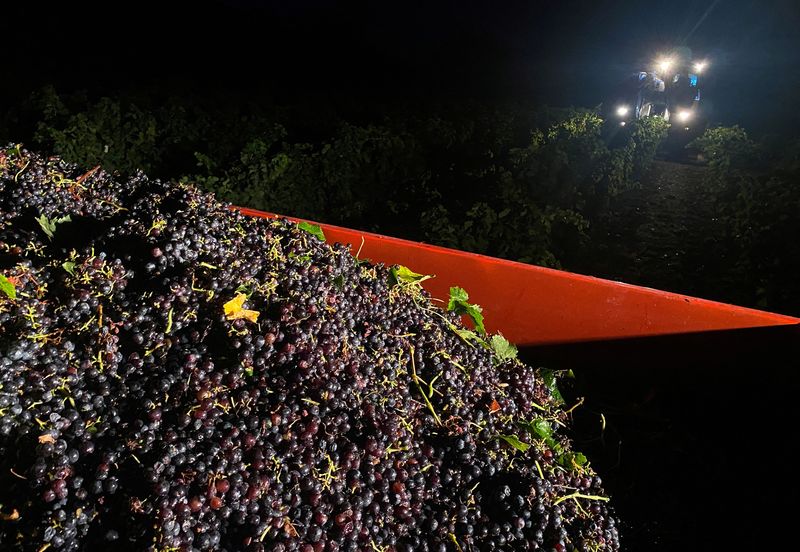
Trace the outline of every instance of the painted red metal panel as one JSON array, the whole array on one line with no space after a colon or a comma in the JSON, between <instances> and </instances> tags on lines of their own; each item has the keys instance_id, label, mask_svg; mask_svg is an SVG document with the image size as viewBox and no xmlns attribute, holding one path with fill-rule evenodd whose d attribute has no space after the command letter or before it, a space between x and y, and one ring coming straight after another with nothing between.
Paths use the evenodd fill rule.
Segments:
<instances>
[{"instance_id":1,"label":"painted red metal panel","mask_svg":"<svg viewBox=\"0 0 800 552\"><path fill-rule=\"evenodd\" d=\"M501 331L509 340L522 346L618 339L798 324L800 319L792 317L556 270L315 222L321 226L329 242L349 243L354 254L360 249L359 257L387 264L402 264L417 272L437 276L423 283L435 298L447 300L450 286L460 286L468 291L471 301L483 306L487 331ZM272 218L276 215L241 207L245 215Z\"/></svg>"}]
</instances>

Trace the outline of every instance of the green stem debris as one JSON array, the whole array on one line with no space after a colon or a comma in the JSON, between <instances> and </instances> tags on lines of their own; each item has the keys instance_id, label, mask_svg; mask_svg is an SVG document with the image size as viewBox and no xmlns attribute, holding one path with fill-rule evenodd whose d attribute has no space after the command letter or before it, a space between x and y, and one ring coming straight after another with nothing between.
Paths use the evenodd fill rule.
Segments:
<instances>
[{"instance_id":1,"label":"green stem debris","mask_svg":"<svg viewBox=\"0 0 800 552\"><path fill-rule=\"evenodd\" d=\"M416 386L423 398L428 408L431 412L436 422L439 426L443 425L431 402L429 397L425 393L420 383L420 380L417 374L415 366L414 354L415 352L413 346L411 346L410 350L412 373L412 378Z\"/></svg>"},{"instance_id":2,"label":"green stem debris","mask_svg":"<svg viewBox=\"0 0 800 552\"><path fill-rule=\"evenodd\" d=\"M576 492L569 495L562 496L554 501L552 505L556 505L569 499L577 499L581 498L589 500L595 500L606 501L606 502L610 500L610 498L596 495L588 495Z\"/></svg>"}]
</instances>

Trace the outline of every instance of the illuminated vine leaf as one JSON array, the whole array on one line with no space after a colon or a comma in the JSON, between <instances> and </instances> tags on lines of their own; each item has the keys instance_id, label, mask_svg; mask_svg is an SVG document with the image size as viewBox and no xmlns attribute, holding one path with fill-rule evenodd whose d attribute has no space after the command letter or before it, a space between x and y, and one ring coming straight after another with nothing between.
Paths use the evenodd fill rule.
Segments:
<instances>
[{"instance_id":1,"label":"illuminated vine leaf","mask_svg":"<svg viewBox=\"0 0 800 552\"><path fill-rule=\"evenodd\" d=\"M455 310L457 306L461 303L465 303L469 300L469 296L465 289L455 286L450 288L450 295L447 309L450 311Z\"/></svg>"},{"instance_id":2,"label":"illuminated vine leaf","mask_svg":"<svg viewBox=\"0 0 800 552\"><path fill-rule=\"evenodd\" d=\"M557 457L557 462L564 467L568 469L572 469L579 468L585 465L588 461L587 457L583 453L571 451L567 451Z\"/></svg>"},{"instance_id":3,"label":"illuminated vine leaf","mask_svg":"<svg viewBox=\"0 0 800 552\"><path fill-rule=\"evenodd\" d=\"M322 229L319 225L315 225L304 221L299 223L298 224L298 228L305 231L321 240L321 241L325 241L325 237L324 233Z\"/></svg>"},{"instance_id":4,"label":"illuminated vine leaf","mask_svg":"<svg viewBox=\"0 0 800 552\"><path fill-rule=\"evenodd\" d=\"M542 369L540 372L542 378L545 385L550 391L552 397L556 404L563 404L565 401L557 386L557 376L555 371L547 369Z\"/></svg>"},{"instance_id":5,"label":"illuminated vine leaf","mask_svg":"<svg viewBox=\"0 0 800 552\"><path fill-rule=\"evenodd\" d=\"M254 323L256 322L260 313L254 310L244 309L243 305L248 296L242 293L238 293L235 297L223 305L225 317L229 320L244 319Z\"/></svg>"},{"instance_id":6,"label":"illuminated vine leaf","mask_svg":"<svg viewBox=\"0 0 800 552\"><path fill-rule=\"evenodd\" d=\"M417 273L402 265L392 266L390 270L390 284L394 285L402 283L420 283L433 277L431 276Z\"/></svg>"},{"instance_id":7,"label":"illuminated vine leaf","mask_svg":"<svg viewBox=\"0 0 800 552\"><path fill-rule=\"evenodd\" d=\"M36 218L36 220L49 239L53 239L54 235L57 225L66 222L71 222L71 218L70 215L53 219L48 219L43 213L40 217Z\"/></svg>"},{"instance_id":8,"label":"illuminated vine leaf","mask_svg":"<svg viewBox=\"0 0 800 552\"><path fill-rule=\"evenodd\" d=\"M474 340L478 341L480 339L477 334L476 334L470 330L466 329L461 329L454 326L451 329L462 339L467 342Z\"/></svg>"},{"instance_id":9,"label":"illuminated vine leaf","mask_svg":"<svg viewBox=\"0 0 800 552\"><path fill-rule=\"evenodd\" d=\"M456 286L450 288L450 295L447 310L452 311L460 315L468 315L472 320L478 333L485 335L486 333L484 323L484 318L482 314L482 307L476 304L472 304L468 302L469 296L467 292L462 288Z\"/></svg>"},{"instance_id":10,"label":"illuminated vine leaf","mask_svg":"<svg viewBox=\"0 0 800 552\"><path fill-rule=\"evenodd\" d=\"M530 448L530 444L523 442L515 435L501 435L503 434L497 436L516 449L522 452L526 452Z\"/></svg>"},{"instance_id":11,"label":"illuminated vine leaf","mask_svg":"<svg viewBox=\"0 0 800 552\"><path fill-rule=\"evenodd\" d=\"M1 274L0 275L0 289L9 299L16 300L16 290L13 282L11 282L8 278Z\"/></svg>"},{"instance_id":12,"label":"illuminated vine leaf","mask_svg":"<svg viewBox=\"0 0 800 552\"><path fill-rule=\"evenodd\" d=\"M491 337L491 344L497 358L501 361L511 360L516 358L518 353L517 348L501 335L498 334Z\"/></svg>"},{"instance_id":13,"label":"illuminated vine leaf","mask_svg":"<svg viewBox=\"0 0 800 552\"><path fill-rule=\"evenodd\" d=\"M533 434L537 436L537 437L546 441L552 439L552 428L550 424L546 419L538 418L528 422L519 422L519 425L529 430Z\"/></svg>"}]
</instances>

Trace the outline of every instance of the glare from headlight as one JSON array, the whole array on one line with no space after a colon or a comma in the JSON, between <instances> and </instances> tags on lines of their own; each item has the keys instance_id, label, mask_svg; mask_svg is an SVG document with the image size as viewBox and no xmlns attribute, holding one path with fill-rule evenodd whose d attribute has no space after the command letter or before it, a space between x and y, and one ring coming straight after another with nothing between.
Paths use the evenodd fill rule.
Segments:
<instances>
[{"instance_id":1,"label":"glare from headlight","mask_svg":"<svg viewBox=\"0 0 800 552\"><path fill-rule=\"evenodd\" d=\"M663 59L658 62L658 66L660 70L662 73L666 73L670 68L672 64L672 60L668 59Z\"/></svg>"},{"instance_id":2,"label":"glare from headlight","mask_svg":"<svg viewBox=\"0 0 800 552\"><path fill-rule=\"evenodd\" d=\"M617 115L621 117L623 117L627 115L630 109L626 106L619 106L616 111Z\"/></svg>"},{"instance_id":3,"label":"glare from headlight","mask_svg":"<svg viewBox=\"0 0 800 552\"><path fill-rule=\"evenodd\" d=\"M691 117L691 112L689 111L681 111L676 114L679 120L679 121L684 122L688 121Z\"/></svg>"},{"instance_id":4,"label":"glare from headlight","mask_svg":"<svg viewBox=\"0 0 800 552\"><path fill-rule=\"evenodd\" d=\"M707 65L707 62L703 61L699 61L701 62L695 62L693 66L695 73L702 73L705 69Z\"/></svg>"}]
</instances>

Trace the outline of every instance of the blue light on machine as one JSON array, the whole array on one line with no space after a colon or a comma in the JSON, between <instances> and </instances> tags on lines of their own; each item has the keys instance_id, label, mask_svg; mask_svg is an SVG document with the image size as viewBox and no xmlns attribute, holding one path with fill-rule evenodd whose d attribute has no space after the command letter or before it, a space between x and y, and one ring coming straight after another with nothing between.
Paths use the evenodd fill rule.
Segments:
<instances>
[{"instance_id":1,"label":"blue light on machine","mask_svg":"<svg viewBox=\"0 0 800 552\"><path fill-rule=\"evenodd\" d=\"M689 74L690 85L694 87L698 86L697 85L698 78L696 74Z\"/></svg>"}]
</instances>

